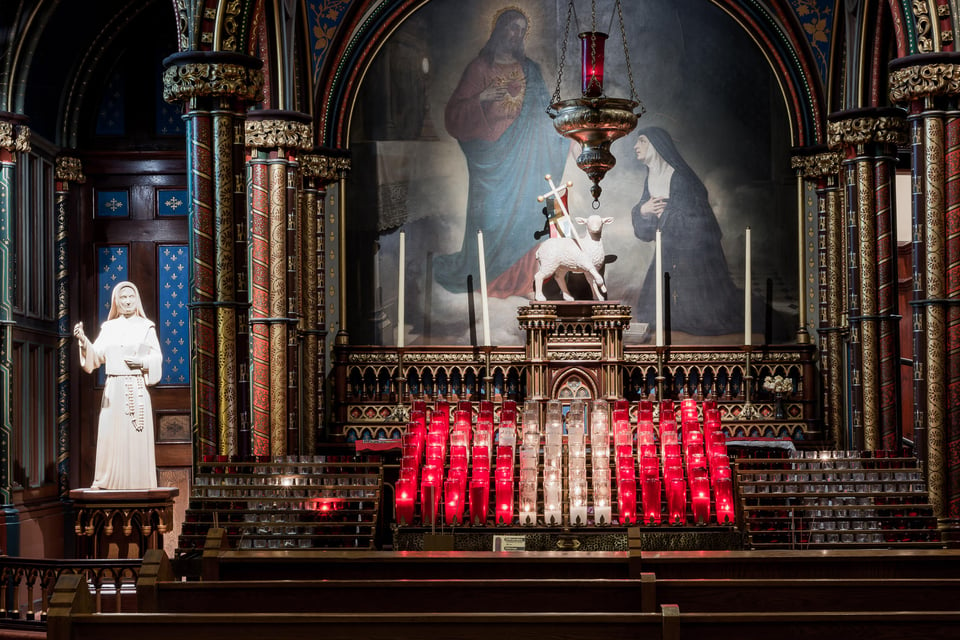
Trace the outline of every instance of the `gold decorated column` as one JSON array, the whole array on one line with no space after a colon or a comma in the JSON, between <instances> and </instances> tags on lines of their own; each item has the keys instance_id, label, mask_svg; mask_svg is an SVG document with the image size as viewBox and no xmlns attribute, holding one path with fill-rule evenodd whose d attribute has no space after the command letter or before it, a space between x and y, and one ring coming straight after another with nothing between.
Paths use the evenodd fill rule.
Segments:
<instances>
[{"instance_id":1,"label":"gold decorated column","mask_svg":"<svg viewBox=\"0 0 960 640\"><path fill-rule=\"evenodd\" d=\"M338 180L349 167L349 160L345 154L331 150L317 149L300 157L303 188L300 210L301 229L300 256L302 288L300 294L302 312L298 331L303 335L302 381L304 453L314 453L316 444L322 440L326 411L326 351L324 347L326 338L325 295L325 198L327 187Z\"/></svg>"},{"instance_id":2,"label":"gold decorated column","mask_svg":"<svg viewBox=\"0 0 960 640\"><path fill-rule=\"evenodd\" d=\"M249 56L226 52L185 51L164 59L164 100L184 103L187 145L187 173L189 197L190 261L191 409L195 457L245 454L247 450L238 437L241 420L239 393L243 374L239 371L237 349L238 324L247 300L237 298L239 278L235 256L236 245L238 213L244 211L242 185L243 159L237 148L237 129L247 105L261 99L263 87L262 60Z\"/></svg>"},{"instance_id":3,"label":"gold decorated column","mask_svg":"<svg viewBox=\"0 0 960 640\"><path fill-rule=\"evenodd\" d=\"M890 340L881 341L881 333L889 337L889 325L896 320L896 306L887 302L887 294L896 286L896 269L889 249L892 208L892 172L888 170L894 156L896 145L905 141L904 111L897 108L852 110L831 114L828 126L829 146L843 155L847 226L848 320L850 331L850 375L853 446L873 451L883 447L882 433L899 431L899 412L896 401L897 371L891 366L893 358L900 359ZM880 313L880 292L884 293L884 314Z\"/></svg>"},{"instance_id":4,"label":"gold decorated column","mask_svg":"<svg viewBox=\"0 0 960 640\"><path fill-rule=\"evenodd\" d=\"M845 381L843 373L843 331L842 322L844 317L842 263L842 210L839 188L840 154L823 147L808 147L792 158L792 166L803 180L813 181L817 194L818 228L817 266L818 272L818 323L817 332L820 357L820 378L822 405L825 427L836 447L841 448L846 444L844 395Z\"/></svg>"},{"instance_id":5,"label":"gold decorated column","mask_svg":"<svg viewBox=\"0 0 960 640\"><path fill-rule=\"evenodd\" d=\"M251 244L251 257L267 267L258 276L254 287L266 287L266 310L258 304L250 319L251 326L259 328L252 334L259 340L255 366L263 366L262 337L267 339L268 375L256 375L255 384L267 383L267 389L258 389L260 416L266 408L267 422L257 426L269 428L270 456L277 457L300 452L299 369L299 339L297 328L299 323L298 292L300 287L298 225L298 190L301 184L296 153L314 148L310 115L288 111L263 110L249 112L246 124L246 144L251 150L252 166L261 167L254 173L258 181L266 180L265 184L256 183L253 187L266 193L266 212L258 205L255 214L266 215L265 230L267 235L268 257Z\"/></svg>"},{"instance_id":6,"label":"gold decorated column","mask_svg":"<svg viewBox=\"0 0 960 640\"><path fill-rule=\"evenodd\" d=\"M914 431L919 458L925 463L931 504L940 524L944 541L958 542L960 535L960 411L953 410L952 392L960 389L960 335L947 329L948 312L960 303L960 278L953 273L960 268L960 235L948 232L948 214L951 227L960 223L960 189L951 188L955 180L960 180L960 120L955 116L957 99L960 94L960 53L940 53L901 58L890 62L890 97L893 102L908 105L910 110L913 175L914 351L914 401L916 421Z\"/></svg>"}]
</instances>

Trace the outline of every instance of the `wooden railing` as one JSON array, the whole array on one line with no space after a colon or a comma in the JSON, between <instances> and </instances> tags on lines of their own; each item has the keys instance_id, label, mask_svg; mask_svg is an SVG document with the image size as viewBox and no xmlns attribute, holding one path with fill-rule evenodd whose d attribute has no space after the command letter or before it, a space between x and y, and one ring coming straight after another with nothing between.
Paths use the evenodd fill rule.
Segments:
<instances>
[{"instance_id":1,"label":"wooden railing","mask_svg":"<svg viewBox=\"0 0 960 640\"><path fill-rule=\"evenodd\" d=\"M50 601L56 581L63 575L76 575L86 584L96 611L116 611L135 610L135 587L141 567L141 559L119 560L63 560L37 559L0 556L0 624L41 630L45 628Z\"/></svg>"}]
</instances>

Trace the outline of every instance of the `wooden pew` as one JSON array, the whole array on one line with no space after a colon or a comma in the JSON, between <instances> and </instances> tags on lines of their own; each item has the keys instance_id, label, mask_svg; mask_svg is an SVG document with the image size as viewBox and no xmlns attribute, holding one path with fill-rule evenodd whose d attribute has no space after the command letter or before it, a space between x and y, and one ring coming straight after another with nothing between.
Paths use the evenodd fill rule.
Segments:
<instances>
[{"instance_id":1,"label":"wooden pew","mask_svg":"<svg viewBox=\"0 0 960 640\"><path fill-rule=\"evenodd\" d=\"M442 613L404 612L382 613L313 613L287 612L251 613L230 607L229 612L181 613L95 613L94 603L85 583L75 576L65 574L56 584L48 620L48 640L99 640L122 637L140 640L242 640L268 638L281 640L322 637L326 640L417 640L427 637L484 640L507 638L523 640L547 637L563 640L643 637L655 640L678 640L675 615L670 617L660 613L534 612L464 612Z\"/></svg>"},{"instance_id":2,"label":"wooden pew","mask_svg":"<svg viewBox=\"0 0 960 640\"><path fill-rule=\"evenodd\" d=\"M716 579L727 578L775 579L848 578L874 579L895 578L951 578L960 576L960 549L863 549L736 551L644 551L630 549L630 574L634 576L644 572L654 572L658 578Z\"/></svg>"},{"instance_id":3,"label":"wooden pew","mask_svg":"<svg viewBox=\"0 0 960 640\"><path fill-rule=\"evenodd\" d=\"M395 613L416 611L431 612L524 612L549 611L563 612L586 611L640 613L645 591L651 591L652 573L640 579L563 579L521 578L476 579L469 576L455 579L392 579L246 580L180 581L174 576L169 559L163 550L147 550L137 585L138 612L204 612L224 610L228 606L244 612L368 612ZM653 599L648 595L649 611L653 611Z\"/></svg>"},{"instance_id":4,"label":"wooden pew","mask_svg":"<svg viewBox=\"0 0 960 640\"><path fill-rule=\"evenodd\" d=\"M478 579L509 578L571 579L576 578L613 579L629 577L626 552L603 552L559 551L514 553L510 552L410 551L397 552L362 550L232 550L227 547L225 532L221 529L210 529L201 560L201 577L205 580L338 579L445 579L467 577Z\"/></svg>"},{"instance_id":5,"label":"wooden pew","mask_svg":"<svg viewBox=\"0 0 960 640\"><path fill-rule=\"evenodd\" d=\"M676 604L685 612L802 612L885 611L894 603L899 611L952 611L960 607L960 578L906 578L692 579L658 578L654 573L643 573L639 579L475 579L471 577L439 580L282 580L175 582L169 560L163 550L150 550L145 554L137 587L139 612L197 612L221 610L225 601L244 611L386 612L423 611L437 612L500 611L554 611L659 612L661 604Z\"/></svg>"},{"instance_id":6,"label":"wooden pew","mask_svg":"<svg viewBox=\"0 0 960 640\"><path fill-rule=\"evenodd\" d=\"M676 605L664 605L660 613L547 612L357 613L252 613L243 611L195 613L94 613L95 605L85 582L76 575L63 575L57 583L51 605L48 626L50 640L100 640L111 637L133 637L139 640L244 640L267 637L279 640L318 636L328 640L411 640L432 637L485 640L495 636L523 640L548 637L560 640L626 638L677 640L717 640L735 638L739 640L861 638L880 640L907 638L944 639L956 637L960 612L919 612L911 611L682 613Z\"/></svg>"},{"instance_id":7,"label":"wooden pew","mask_svg":"<svg viewBox=\"0 0 960 640\"><path fill-rule=\"evenodd\" d=\"M930 640L951 640L956 638L960 622L960 611L939 612L877 611L855 612L788 612L754 613L678 613L678 636L683 640L784 640L847 640L858 639L881 640L902 640L906 638Z\"/></svg>"},{"instance_id":8,"label":"wooden pew","mask_svg":"<svg viewBox=\"0 0 960 640\"><path fill-rule=\"evenodd\" d=\"M786 579L657 579L644 581L644 611L657 611L663 603L677 604L684 613L697 612L814 612L887 611L893 608L899 611L960 611L960 578L945 579L911 578L879 579L840 578Z\"/></svg>"}]
</instances>

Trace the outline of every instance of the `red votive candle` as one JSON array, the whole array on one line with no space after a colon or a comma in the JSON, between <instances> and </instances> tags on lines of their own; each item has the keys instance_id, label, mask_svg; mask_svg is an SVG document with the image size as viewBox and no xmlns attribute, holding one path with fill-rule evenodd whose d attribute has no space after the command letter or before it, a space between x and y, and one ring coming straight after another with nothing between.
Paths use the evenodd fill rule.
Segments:
<instances>
[{"instance_id":1,"label":"red votive candle","mask_svg":"<svg viewBox=\"0 0 960 640\"><path fill-rule=\"evenodd\" d=\"M432 525L436 520L439 494L437 481L428 481L427 477L424 477L421 482L421 511L423 524L426 526Z\"/></svg>"},{"instance_id":2,"label":"red votive candle","mask_svg":"<svg viewBox=\"0 0 960 640\"><path fill-rule=\"evenodd\" d=\"M619 520L621 524L631 524L635 521L636 513L636 482L632 479L627 480L623 480L619 483L618 492Z\"/></svg>"},{"instance_id":3,"label":"red votive candle","mask_svg":"<svg viewBox=\"0 0 960 640\"><path fill-rule=\"evenodd\" d=\"M489 502L489 486L488 481L482 480L475 478L470 481L470 511L471 523L475 526L482 526L486 524Z\"/></svg>"},{"instance_id":4,"label":"red votive candle","mask_svg":"<svg viewBox=\"0 0 960 640\"><path fill-rule=\"evenodd\" d=\"M734 513L733 496L732 479L729 477L718 478L715 482L714 494L716 499L717 517L718 522L722 524L732 524L734 520Z\"/></svg>"},{"instance_id":5,"label":"red votive candle","mask_svg":"<svg viewBox=\"0 0 960 640\"><path fill-rule=\"evenodd\" d=\"M512 480L508 480L498 479L496 483L496 524L509 525L513 523L513 484Z\"/></svg>"},{"instance_id":6,"label":"red votive candle","mask_svg":"<svg viewBox=\"0 0 960 640\"><path fill-rule=\"evenodd\" d=\"M412 480L402 478L396 482L396 511L397 525L402 526L409 525L413 523L415 497L415 486Z\"/></svg>"},{"instance_id":7,"label":"red votive candle","mask_svg":"<svg viewBox=\"0 0 960 640\"><path fill-rule=\"evenodd\" d=\"M643 482L642 495L644 519L644 524L659 525L661 521L661 484L659 478L646 477Z\"/></svg>"},{"instance_id":8,"label":"red votive candle","mask_svg":"<svg viewBox=\"0 0 960 640\"><path fill-rule=\"evenodd\" d=\"M710 503L709 483L706 477L700 477L692 479L692 496L691 501L694 520L696 524L705 524L709 523Z\"/></svg>"},{"instance_id":9,"label":"red votive candle","mask_svg":"<svg viewBox=\"0 0 960 640\"><path fill-rule=\"evenodd\" d=\"M444 484L445 520L448 527L463 523L463 498L461 481L456 478L449 478Z\"/></svg>"},{"instance_id":10,"label":"red votive candle","mask_svg":"<svg viewBox=\"0 0 960 640\"><path fill-rule=\"evenodd\" d=\"M686 485L682 477L674 477L669 479L666 487L667 493L667 501L669 520L670 524L681 524L685 522L686 518Z\"/></svg>"}]
</instances>

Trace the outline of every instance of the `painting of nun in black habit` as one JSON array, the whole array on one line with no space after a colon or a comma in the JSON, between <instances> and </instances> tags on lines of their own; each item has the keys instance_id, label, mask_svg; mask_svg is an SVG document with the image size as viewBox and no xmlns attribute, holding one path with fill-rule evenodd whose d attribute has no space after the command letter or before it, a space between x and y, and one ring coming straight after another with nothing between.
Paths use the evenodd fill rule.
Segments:
<instances>
[{"instance_id":1,"label":"painting of nun in black habit","mask_svg":"<svg viewBox=\"0 0 960 640\"><path fill-rule=\"evenodd\" d=\"M662 269L669 274L669 329L697 336L715 336L742 333L744 326L744 293L732 280L722 245L722 231L710 204L705 186L679 153L669 133L660 127L648 127L640 130L634 147L638 158L647 168L641 198L632 211L633 230L640 240L653 243L658 227L661 232ZM652 261L644 279L636 311L637 321L648 323L652 333L656 323L656 264ZM764 311L761 301L753 305L753 327L762 328L764 321Z\"/></svg>"}]
</instances>

